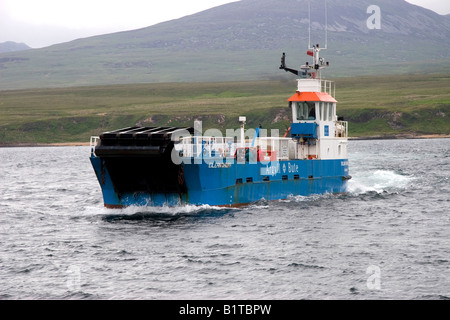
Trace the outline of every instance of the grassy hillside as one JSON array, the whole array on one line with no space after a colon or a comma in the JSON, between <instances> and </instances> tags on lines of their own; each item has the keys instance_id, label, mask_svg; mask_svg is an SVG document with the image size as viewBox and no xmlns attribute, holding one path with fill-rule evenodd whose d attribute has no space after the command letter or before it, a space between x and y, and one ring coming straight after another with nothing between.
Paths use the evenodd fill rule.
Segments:
<instances>
[{"instance_id":1,"label":"grassy hillside","mask_svg":"<svg viewBox=\"0 0 450 320\"><path fill-rule=\"evenodd\" d=\"M283 134L290 124L290 113L286 100L295 92L296 82L292 81L264 81L209 83L163 83L21 90L0 91L0 145L77 142L88 142L91 135L97 135L101 132L137 124L147 126L172 125L192 126L195 119L203 120L203 128L236 129L239 125L238 116L246 114L249 128L261 125L266 128L278 128ZM344 116L350 123L350 136L386 136L400 134L450 134L450 74L420 76L416 75L389 77L356 77L336 79L336 97L339 101L338 114Z\"/></svg>"},{"instance_id":2,"label":"grassy hillside","mask_svg":"<svg viewBox=\"0 0 450 320\"><path fill-rule=\"evenodd\" d=\"M445 75L433 75L427 76L417 75L386 77L375 77L343 78L338 81L337 98L340 102L340 114L344 115L351 125L351 136L372 136L405 135L450 134L450 74Z\"/></svg>"}]
</instances>

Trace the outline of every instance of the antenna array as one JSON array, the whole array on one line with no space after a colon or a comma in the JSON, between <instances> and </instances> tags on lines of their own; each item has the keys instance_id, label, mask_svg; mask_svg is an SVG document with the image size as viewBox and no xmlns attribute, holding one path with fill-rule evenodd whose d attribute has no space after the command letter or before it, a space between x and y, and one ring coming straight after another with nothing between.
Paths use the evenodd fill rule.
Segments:
<instances>
[{"instance_id":1,"label":"antenna array","mask_svg":"<svg viewBox=\"0 0 450 320\"><path fill-rule=\"evenodd\" d=\"M318 48L326 50L327 49L328 39L328 16L327 1L325 0L325 47L323 48ZM311 46L311 1L309 1L308 6L308 14L309 26L308 30L309 36L308 47L310 50L316 48Z\"/></svg>"}]
</instances>

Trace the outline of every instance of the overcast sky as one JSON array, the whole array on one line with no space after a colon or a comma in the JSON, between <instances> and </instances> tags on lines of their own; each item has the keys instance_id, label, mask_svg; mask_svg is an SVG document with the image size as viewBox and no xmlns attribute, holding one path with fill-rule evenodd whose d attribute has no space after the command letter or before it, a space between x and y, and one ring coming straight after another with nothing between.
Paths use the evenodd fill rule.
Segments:
<instances>
[{"instance_id":1,"label":"overcast sky","mask_svg":"<svg viewBox=\"0 0 450 320\"><path fill-rule=\"evenodd\" d=\"M239 0L119 0L0 0L0 42L11 41L22 42L34 48L38 48L79 38L120 31L137 29L198 12L220 5ZM450 14L450 0L407 0L407 1L435 11L440 14Z\"/></svg>"}]
</instances>

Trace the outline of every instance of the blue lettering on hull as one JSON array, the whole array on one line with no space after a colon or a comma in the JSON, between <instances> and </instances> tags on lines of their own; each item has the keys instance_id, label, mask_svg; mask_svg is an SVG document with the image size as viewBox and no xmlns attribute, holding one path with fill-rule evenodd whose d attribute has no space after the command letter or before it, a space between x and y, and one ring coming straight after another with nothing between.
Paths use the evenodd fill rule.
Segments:
<instances>
[{"instance_id":1,"label":"blue lettering on hull","mask_svg":"<svg viewBox=\"0 0 450 320\"><path fill-rule=\"evenodd\" d=\"M103 164L101 159L93 156L91 162L102 189L105 206L110 207L119 207L135 205L140 206L175 206L187 204L197 205L226 206L233 206L255 202L262 199L271 200L279 200L298 195L305 196L314 194L335 193L345 193L347 188L348 164L348 159L330 160L299 160L277 161L266 164L259 163L229 164L225 165L211 161L206 161L199 164L184 164L184 182L186 186L186 191L182 193L166 192L153 193L143 192L128 192L118 193L107 169Z\"/></svg>"}]
</instances>

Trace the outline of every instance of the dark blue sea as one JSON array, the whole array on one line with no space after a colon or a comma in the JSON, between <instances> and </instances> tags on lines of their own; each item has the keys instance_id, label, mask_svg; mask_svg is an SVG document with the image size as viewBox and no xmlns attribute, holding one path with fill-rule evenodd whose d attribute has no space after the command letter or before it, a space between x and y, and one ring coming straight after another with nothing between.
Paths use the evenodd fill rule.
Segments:
<instances>
[{"instance_id":1,"label":"dark blue sea","mask_svg":"<svg viewBox=\"0 0 450 320\"><path fill-rule=\"evenodd\" d=\"M261 202L239 209L204 207L152 208L132 207L121 210L103 208L101 191L89 161L89 147L0 148L0 299L12 300L33 299L132 299L180 300L189 299L268 299L273 300L328 299L353 300L384 299L450 299L450 139L430 140L378 140L349 142L351 181L347 195L320 195L308 197L293 197L285 201Z\"/></svg>"}]
</instances>

